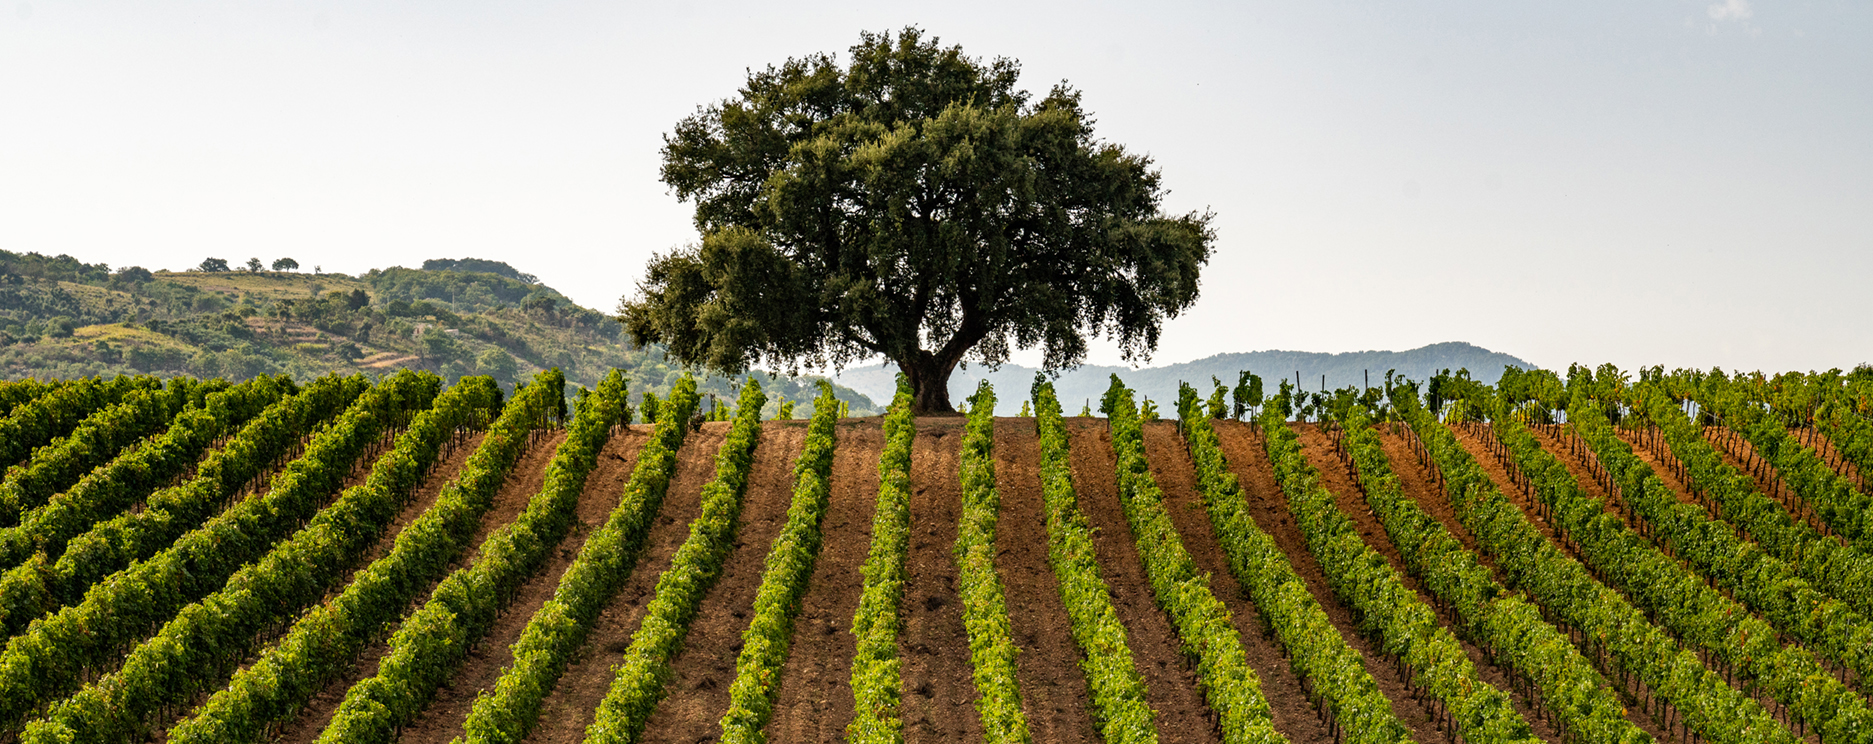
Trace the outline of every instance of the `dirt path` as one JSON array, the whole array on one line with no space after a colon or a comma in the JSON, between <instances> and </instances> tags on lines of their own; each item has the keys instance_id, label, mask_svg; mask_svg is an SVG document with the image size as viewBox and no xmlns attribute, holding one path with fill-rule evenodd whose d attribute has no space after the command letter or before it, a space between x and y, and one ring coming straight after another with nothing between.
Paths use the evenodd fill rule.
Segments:
<instances>
[{"instance_id":1,"label":"dirt path","mask_svg":"<svg viewBox=\"0 0 1873 744\"><path fill-rule=\"evenodd\" d=\"M315 741L333 716L348 690L358 682L376 674L379 661L388 648L387 642L381 641L367 647L346 672L315 695L291 722L287 723L274 741L292 743ZM538 490L553 448L565 434L555 430L551 435L532 441L495 497L493 508L483 518L473 544L477 545L494 527L511 520L521 509L512 504L517 501L522 504ZM445 462L434 469L422 487L421 498L432 505L443 486L454 480L455 475L481 442L478 434L473 444L458 447ZM463 556L450 566L451 571L465 564L473 552L465 551ZM418 594L417 603L427 601L428 593L427 589ZM420 604L413 604L406 612L415 610ZM420 512L408 516L412 521Z\"/></svg>"},{"instance_id":2,"label":"dirt path","mask_svg":"<svg viewBox=\"0 0 1873 744\"><path fill-rule=\"evenodd\" d=\"M620 498L642 445L649 440L652 425L638 425L618 428L600 451L594 469L589 473L575 510L575 521L557 550L550 556L538 574L522 585L487 637L473 648L464 664L419 717L401 733L400 742L445 743L458 736L479 692L491 689L512 660L511 645L516 642L535 612L551 598L565 570L570 566L588 535L602 525Z\"/></svg>"},{"instance_id":3,"label":"dirt path","mask_svg":"<svg viewBox=\"0 0 1873 744\"><path fill-rule=\"evenodd\" d=\"M715 422L690 433L678 451L675 470L640 553L621 589L597 616L582 648L572 656L564 673L542 702L541 713L528 737L528 741L580 741L612 681L611 668L628 645L630 636L636 630L657 580L688 533L689 523L700 511L700 489L713 475L713 461L730 425ZM610 480L588 483L587 494L598 488L607 506L584 534L588 536L608 519L631 475L627 468ZM585 544L582 538L577 549L568 543L560 553L571 552L567 567ZM459 727L463 721L455 720L450 725Z\"/></svg>"},{"instance_id":4,"label":"dirt path","mask_svg":"<svg viewBox=\"0 0 1873 744\"><path fill-rule=\"evenodd\" d=\"M1094 741L1097 737L1090 718L1089 694L1078 664L1081 656L1072 636L1071 623L1048 558L1045 506L1039 475L1041 454L1038 433L1034 418L998 418L994 430L997 484L1001 509L998 523L996 567L1004 584L1015 643L1022 651L1017 657L1017 675L1030 732L1036 741Z\"/></svg>"},{"instance_id":5,"label":"dirt path","mask_svg":"<svg viewBox=\"0 0 1873 744\"><path fill-rule=\"evenodd\" d=\"M1105 419L1065 418L1071 442L1072 470L1080 507L1094 531L1094 545L1118 615L1126 628L1134 662L1146 680L1147 702L1158 715L1156 720L1161 741L1168 743L1220 741L1220 736L1193 669L1183 656L1179 637L1166 614L1157 607L1120 500L1116 478L1116 461Z\"/></svg>"},{"instance_id":6,"label":"dirt path","mask_svg":"<svg viewBox=\"0 0 1873 744\"><path fill-rule=\"evenodd\" d=\"M1272 536L1349 646L1361 654L1364 666L1391 703L1395 715L1409 729L1414 740L1421 742L1438 742L1446 740L1426 705L1413 696L1395 664L1391 663L1378 647L1360 633L1353 613L1334 596L1317 561L1308 550L1304 539L1288 508L1286 497L1280 490L1260 438L1248 423L1219 421L1216 427L1223 450L1242 488L1252 516L1260 527Z\"/></svg>"},{"instance_id":7,"label":"dirt path","mask_svg":"<svg viewBox=\"0 0 1873 744\"><path fill-rule=\"evenodd\" d=\"M1688 484L1677 478L1678 462L1676 457L1667 446L1654 450L1639 438L1628 432L1620 431L1619 437L1630 446L1634 455L1648 466L1672 492L1679 501L1703 508L1703 504L1699 503L1691 493Z\"/></svg>"},{"instance_id":8,"label":"dirt path","mask_svg":"<svg viewBox=\"0 0 1873 744\"><path fill-rule=\"evenodd\" d=\"M964 422L960 415L917 418L917 432L912 451L910 518L911 529L900 643L903 688L901 706L906 744L981 740L982 730L974 704L976 698L968 642L957 597L958 572L951 551L957 537L960 514L959 458Z\"/></svg>"},{"instance_id":9,"label":"dirt path","mask_svg":"<svg viewBox=\"0 0 1873 744\"><path fill-rule=\"evenodd\" d=\"M1458 631L1460 621L1451 613L1439 610L1434 598L1408 570L1402 556L1356 485L1352 471L1338 458L1326 433L1316 426L1300 425L1302 446L1311 464L1322 473L1322 482L1334 495L1341 513L1350 518L1368 546L1382 554L1409 588L1418 594L1419 598L1437 612L1439 622L1457 638L1474 666L1478 678L1509 695L1517 712L1528 722L1537 736L1548 741L1561 741L1560 733L1547 721L1538 715L1528 699L1511 680L1510 673L1499 666Z\"/></svg>"},{"instance_id":10,"label":"dirt path","mask_svg":"<svg viewBox=\"0 0 1873 744\"><path fill-rule=\"evenodd\" d=\"M857 645L850 626L863 588L862 569L871 547L871 530L880 482L877 471L884 444L882 419L845 419L838 424L827 513L822 523L822 546L794 627L789 656L776 691L776 705L765 734L773 742L838 742L853 716L854 701L850 685L851 667Z\"/></svg>"},{"instance_id":11,"label":"dirt path","mask_svg":"<svg viewBox=\"0 0 1873 744\"><path fill-rule=\"evenodd\" d=\"M1233 622L1243 642L1249 664L1259 678L1264 695L1269 700L1276 729L1294 742L1329 741L1332 735L1310 702L1276 639L1247 594L1229 571L1227 557L1215 536L1196 480L1195 467L1174 424L1167 423L1146 424L1144 431L1147 454L1154 476L1163 492L1166 508L1199 569L1209 574L1213 592L1229 607Z\"/></svg>"}]
</instances>

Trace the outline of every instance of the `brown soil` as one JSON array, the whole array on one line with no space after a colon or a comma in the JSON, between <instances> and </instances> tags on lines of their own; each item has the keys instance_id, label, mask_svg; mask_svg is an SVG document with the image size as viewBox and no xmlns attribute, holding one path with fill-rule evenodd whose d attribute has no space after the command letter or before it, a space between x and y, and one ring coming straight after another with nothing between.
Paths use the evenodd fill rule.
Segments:
<instances>
[{"instance_id":1,"label":"brown soil","mask_svg":"<svg viewBox=\"0 0 1873 744\"><path fill-rule=\"evenodd\" d=\"M1781 495L1778 471L1772 464L1765 462L1754 451L1753 444L1739 434L1733 432L1722 426L1711 426L1704 429L1705 436L1722 457L1724 461L1750 477L1758 490L1772 496Z\"/></svg>"},{"instance_id":2,"label":"brown soil","mask_svg":"<svg viewBox=\"0 0 1873 744\"><path fill-rule=\"evenodd\" d=\"M1146 424L1143 432L1153 475L1163 492L1165 507L1199 570L1209 574L1212 591L1228 608L1247 655L1247 662L1260 680L1262 691L1270 704L1275 728L1293 742L1330 741L1332 734L1308 699L1300 679L1290 666L1281 647L1247 593L1229 570L1228 560L1213 531L1195 475L1195 467L1173 423Z\"/></svg>"},{"instance_id":3,"label":"brown soil","mask_svg":"<svg viewBox=\"0 0 1873 744\"><path fill-rule=\"evenodd\" d=\"M885 441L880 419L845 420L839 424L831 474L828 510L822 522L822 546L794 626L788 663L784 666L776 693L776 704L765 734L773 742L827 742L839 740L853 716L854 700L850 685L851 668L857 641L849 630L863 589L862 569L870 550L872 525L880 482L877 470Z\"/></svg>"},{"instance_id":4,"label":"brown soil","mask_svg":"<svg viewBox=\"0 0 1873 744\"><path fill-rule=\"evenodd\" d=\"M1474 535L1459 521L1449 500L1439 489L1428 466L1420 462L1401 429L1383 427L1379 429L1381 446L1394 473L1399 479L1404 493L1435 518L1467 549L1501 578L1493 559L1482 550Z\"/></svg>"},{"instance_id":5,"label":"brown soil","mask_svg":"<svg viewBox=\"0 0 1873 744\"><path fill-rule=\"evenodd\" d=\"M1514 503L1528 520L1550 541L1576 560L1585 563L1569 541L1561 540L1558 529L1550 522L1538 515L1543 511L1533 498L1512 482L1504 465L1470 432L1460 427L1450 429L1460 444L1477 462L1486 474L1510 502ZM1570 457L1554 438L1538 430L1530 429L1542 445L1564 463L1584 491L1590 495L1599 498L1609 513L1618 513L1618 505L1594 479L1586 463Z\"/></svg>"},{"instance_id":6,"label":"brown soil","mask_svg":"<svg viewBox=\"0 0 1873 744\"><path fill-rule=\"evenodd\" d=\"M1326 433L1314 425L1299 425L1304 452L1313 466L1322 473L1321 483L1333 493L1341 513L1350 518L1368 546L1382 554L1408 587L1419 595L1420 600L1437 611L1440 623L1458 639L1475 668L1477 678L1509 695L1517 712L1528 722L1537 736L1548 741L1561 741L1559 733L1549 722L1538 716L1527 698L1511 680L1510 673L1499 666L1458 631L1458 620L1453 613L1442 610L1435 599L1407 569L1402 556L1356 485L1352 471L1338 458Z\"/></svg>"},{"instance_id":7,"label":"brown soil","mask_svg":"<svg viewBox=\"0 0 1873 744\"><path fill-rule=\"evenodd\" d=\"M1127 632L1134 663L1145 679L1148 703L1158 715L1156 720L1161 742L1213 742L1221 740L1214 718L1204 699L1193 667L1183 656L1180 639L1167 614L1158 608L1121 505L1116 478L1116 459L1105 419L1066 418L1065 422L1070 435L1072 473L1080 507L1094 531L1095 548L1117 613Z\"/></svg>"},{"instance_id":8,"label":"brown soil","mask_svg":"<svg viewBox=\"0 0 1873 744\"><path fill-rule=\"evenodd\" d=\"M542 703L541 712L527 740L531 741L581 741L613 679L612 669L640 624L658 580L689 533L690 523L699 513L701 488L714 477L714 460L731 424L713 421L690 433L678 451L676 468L639 555L623 585L595 620L582 649L573 656L564 673ZM626 470L615 482L599 485L614 509L631 474ZM761 455L782 428L768 427L756 449L756 469L762 465ZM601 526L611 513L608 508L593 526Z\"/></svg>"},{"instance_id":9,"label":"brown soil","mask_svg":"<svg viewBox=\"0 0 1873 744\"><path fill-rule=\"evenodd\" d=\"M1309 551L1302 535L1289 510L1285 494L1280 490L1261 440L1248 423L1219 421L1216 426L1222 448L1232 471L1238 478L1252 516L1259 526L1273 537L1313 596L1349 645L1361 655L1364 667L1390 701L1395 715L1409 729L1414 741L1433 742L1446 740L1429 708L1412 694L1397 665L1389 661L1380 648L1360 633L1354 614L1333 595L1318 562Z\"/></svg>"},{"instance_id":10,"label":"brown soil","mask_svg":"<svg viewBox=\"0 0 1873 744\"><path fill-rule=\"evenodd\" d=\"M1687 484L1677 477L1678 465L1676 456L1666 447L1661 447L1655 450L1638 437L1629 432L1621 431L1618 436L1632 448L1635 456L1651 468L1653 472L1673 493L1680 502L1703 507L1690 492Z\"/></svg>"},{"instance_id":11,"label":"brown soil","mask_svg":"<svg viewBox=\"0 0 1873 744\"><path fill-rule=\"evenodd\" d=\"M536 612L552 597L564 572L569 567L591 532L600 527L616 506L643 444L649 440L652 425L618 427L599 453L594 469L589 473L575 509L575 520L556 552L552 553L538 574L522 585L488 635L471 650L463 665L418 718L402 731L400 742L448 742L461 733L462 726L480 691L491 689L512 661L512 647Z\"/></svg>"},{"instance_id":12,"label":"brown soil","mask_svg":"<svg viewBox=\"0 0 1873 744\"><path fill-rule=\"evenodd\" d=\"M302 708L294 719L285 725L276 742L314 742L333 716L350 688L360 681L375 675L380 659L388 650L388 642L380 641L366 648L344 675L329 683ZM473 544L478 544L492 528L510 520L540 487L554 446L563 436L563 432L555 431L548 435L533 440L495 496L493 508L485 515ZM422 488L420 499L432 505L444 485L453 481L455 475L480 443L480 435L476 435L475 446L461 446L451 453L449 459L432 471ZM416 610L429 594L425 590L405 613ZM452 564L451 571L466 564L465 555ZM413 521L419 512L409 513L408 518ZM394 534L385 538L394 542Z\"/></svg>"},{"instance_id":13,"label":"brown soil","mask_svg":"<svg viewBox=\"0 0 1873 744\"><path fill-rule=\"evenodd\" d=\"M960 514L959 458L964 419L954 416L919 417L912 451L910 520L912 530L906 564L903 625L900 637L903 733L907 744L979 740L982 736L981 722L973 706L976 698L968 642L957 597L958 570L951 552L956 539Z\"/></svg>"},{"instance_id":14,"label":"brown soil","mask_svg":"<svg viewBox=\"0 0 1873 744\"><path fill-rule=\"evenodd\" d=\"M997 569L1004 586L1015 643L1022 651L1017 657L1017 676L1029 729L1036 741L1094 741L1097 737L1090 718L1089 693L1078 663L1081 656L1072 636L1071 622L1049 562L1044 498L1039 477L1040 455L1038 432L1033 418L1004 418L995 420L996 485L1001 507L997 528Z\"/></svg>"},{"instance_id":15,"label":"brown soil","mask_svg":"<svg viewBox=\"0 0 1873 744\"><path fill-rule=\"evenodd\" d=\"M1789 435L1806 445L1815 449L1825 462L1838 474L1845 478L1864 491L1866 487L1864 475L1855 464L1843 457L1833 446L1829 437L1813 428L1795 428L1789 430Z\"/></svg>"},{"instance_id":16,"label":"brown soil","mask_svg":"<svg viewBox=\"0 0 1873 744\"><path fill-rule=\"evenodd\" d=\"M1813 529L1823 535L1832 536L1836 534L1819 513L1781 479L1778 468L1760 461L1749 441L1719 425L1705 428L1705 436L1726 463L1750 477L1757 491L1779 502L1789 514L1798 521L1804 521ZM1751 462L1759 463L1760 471L1751 467Z\"/></svg>"}]
</instances>

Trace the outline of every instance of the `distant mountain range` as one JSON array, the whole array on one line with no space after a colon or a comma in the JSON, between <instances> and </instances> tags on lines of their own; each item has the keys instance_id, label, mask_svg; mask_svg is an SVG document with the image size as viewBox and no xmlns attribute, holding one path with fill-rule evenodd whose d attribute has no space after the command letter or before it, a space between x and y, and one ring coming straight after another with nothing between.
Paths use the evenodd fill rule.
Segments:
<instances>
[{"instance_id":1,"label":"distant mountain range","mask_svg":"<svg viewBox=\"0 0 1873 744\"><path fill-rule=\"evenodd\" d=\"M1179 381L1189 381L1207 394L1212 376L1233 387L1241 370L1247 370L1263 377L1266 390L1273 392L1281 379L1294 380L1297 374L1304 390L1331 389L1364 383L1369 372L1372 384L1378 384L1389 369L1410 379L1424 380L1444 369L1468 369L1474 378L1493 385L1507 365L1529 370L1535 366L1514 356L1462 342L1445 342L1403 351L1370 351L1327 353L1276 350L1219 354L1191 362L1139 369L1116 366L1089 365L1064 373L1053 384L1069 416L1090 401L1096 410L1096 402L1109 386L1109 375L1116 374L1137 392L1160 403L1160 411L1169 411L1176 398ZM949 383L953 403L973 392L979 380L988 379L998 392L998 413L1005 415L1018 411L1037 370L1010 363L993 372L977 364L954 372ZM888 401L894 393L896 369L888 364L845 370L832 379L876 401Z\"/></svg>"}]
</instances>

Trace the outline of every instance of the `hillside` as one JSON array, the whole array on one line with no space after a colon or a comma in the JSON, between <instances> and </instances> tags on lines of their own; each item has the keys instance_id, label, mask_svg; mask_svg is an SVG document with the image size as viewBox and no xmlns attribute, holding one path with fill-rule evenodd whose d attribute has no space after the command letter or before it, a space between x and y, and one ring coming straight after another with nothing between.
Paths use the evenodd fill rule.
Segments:
<instances>
[{"instance_id":1,"label":"hillside","mask_svg":"<svg viewBox=\"0 0 1873 744\"><path fill-rule=\"evenodd\" d=\"M1219 354L1190 362L1135 370L1126 367L1089 365L1063 374L1054 382L1060 398L1074 409L1100 397L1109 386L1109 376L1116 373L1143 396L1162 402L1174 402L1179 381L1206 386L1213 376L1233 386L1240 371L1247 370L1263 377L1268 390L1272 391L1281 379L1293 380L1298 370L1303 389L1320 390L1324 374L1326 390L1364 383L1368 371L1375 386L1388 369L1412 379L1425 380L1444 369L1469 369L1477 380L1494 385L1506 365L1529 369L1534 366L1516 357L1461 342L1446 342L1403 351L1371 351L1324 353L1277 350ZM950 381L952 400L961 400L984 378L1001 391L1026 391L1037 369L1010 363L993 372L979 366L956 370ZM834 380L876 400L889 399L897 370L889 364L842 371ZM1008 395L998 408L1008 405Z\"/></svg>"},{"instance_id":2,"label":"hillside","mask_svg":"<svg viewBox=\"0 0 1873 744\"><path fill-rule=\"evenodd\" d=\"M420 269L393 267L356 275L286 271L148 271L134 266L116 270L70 257L0 252L0 378L68 379L99 374L140 373L245 379L260 374L286 373L302 380L330 372L380 375L402 368L429 369L451 378L486 373L507 384L554 365L565 371L568 381L592 387L612 367L626 371L633 392L665 393L683 370L666 362L660 348L631 349L616 322L503 263L476 259L431 259ZM811 379L766 375L772 398L811 401ZM856 415L870 415L879 407L858 392L839 390ZM735 383L723 377L703 379L702 391L732 398Z\"/></svg>"}]
</instances>

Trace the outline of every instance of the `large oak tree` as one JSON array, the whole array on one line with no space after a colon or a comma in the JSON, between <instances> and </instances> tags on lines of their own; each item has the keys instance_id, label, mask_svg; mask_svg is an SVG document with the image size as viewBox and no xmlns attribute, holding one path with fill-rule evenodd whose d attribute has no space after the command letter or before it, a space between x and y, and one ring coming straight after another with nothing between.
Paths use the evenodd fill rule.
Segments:
<instances>
[{"instance_id":1,"label":"large oak tree","mask_svg":"<svg viewBox=\"0 0 1873 744\"><path fill-rule=\"evenodd\" d=\"M1193 304L1213 240L1209 213L1167 215L1159 207L1164 190L1149 158L1095 138L1078 92L1062 83L1038 100L1015 87L1020 67L1013 59L982 61L910 28L896 34L863 34L846 67L824 53L751 72L738 96L697 110L664 139L662 177L680 199L694 203L701 242L654 258L634 297L620 303L620 318L636 343L663 342L679 362L735 374L758 362L786 368L843 364L880 355L897 363L915 390L919 412L950 412L947 381L960 362L1003 363L1012 349L1042 347L1049 372L1076 366L1085 358L1088 334L1115 339L1127 359L1149 359L1164 321Z\"/></svg>"}]
</instances>

